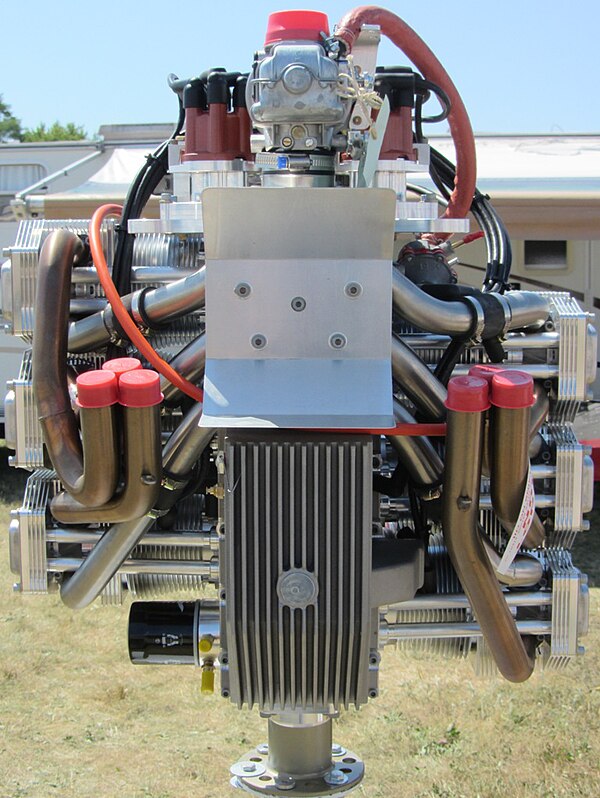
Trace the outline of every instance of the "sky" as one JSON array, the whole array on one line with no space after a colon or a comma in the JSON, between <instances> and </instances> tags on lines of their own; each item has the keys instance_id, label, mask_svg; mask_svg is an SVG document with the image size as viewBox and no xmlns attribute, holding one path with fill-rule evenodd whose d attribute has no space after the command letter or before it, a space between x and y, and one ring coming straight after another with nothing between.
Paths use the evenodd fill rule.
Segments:
<instances>
[{"instance_id":1,"label":"sky","mask_svg":"<svg viewBox=\"0 0 600 798\"><path fill-rule=\"evenodd\" d=\"M306 6L327 13L332 27L354 4L337 0L283 3L278 0L179 0L169 3L152 0L125 0L104 3L88 0L0 0L1 59L0 94L25 127L72 121L93 136L101 124L171 122L177 117L177 102L165 82L169 73L189 78L215 66L248 72L254 51L262 46L269 12ZM403 17L437 55L461 93L476 132L523 133L600 132L600 107L597 101L600 76L600 52L597 39L600 26L600 4L595 0L573 0L570 4L553 0L440 0L403 2L383 0L383 5ZM407 59L387 40L379 47L379 64L408 64ZM444 123L427 128L430 133L445 133Z\"/></svg>"}]
</instances>

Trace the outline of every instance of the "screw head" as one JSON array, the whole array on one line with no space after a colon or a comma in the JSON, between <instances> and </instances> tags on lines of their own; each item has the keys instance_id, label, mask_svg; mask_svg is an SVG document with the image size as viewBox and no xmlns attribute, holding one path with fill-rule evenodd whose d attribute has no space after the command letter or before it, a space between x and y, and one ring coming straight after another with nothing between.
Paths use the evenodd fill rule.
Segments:
<instances>
[{"instance_id":1,"label":"screw head","mask_svg":"<svg viewBox=\"0 0 600 798\"><path fill-rule=\"evenodd\" d=\"M342 349L346 346L347 342L346 336L342 333L337 332L332 334L329 339L329 345L334 349Z\"/></svg>"},{"instance_id":2,"label":"screw head","mask_svg":"<svg viewBox=\"0 0 600 798\"><path fill-rule=\"evenodd\" d=\"M286 148L289 148L293 146L293 140L292 138L288 136L284 136L281 141L282 146Z\"/></svg>"},{"instance_id":3,"label":"screw head","mask_svg":"<svg viewBox=\"0 0 600 798\"><path fill-rule=\"evenodd\" d=\"M307 137L305 140L305 146L309 149L313 149L315 148L317 143L316 139L315 139L311 137Z\"/></svg>"},{"instance_id":4,"label":"screw head","mask_svg":"<svg viewBox=\"0 0 600 798\"><path fill-rule=\"evenodd\" d=\"M357 298L361 295L362 291L362 286L357 282L350 282L346 284L344 290L346 295L350 298Z\"/></svg>"},{"instance_id":5,"label":"screw head","mask_svg":"<svg viewBox=\"0 0 600 798\"><path fill-rule=\"evenodd\" d=\"M251 294L252 288L247 282L241 282L235 286L234 293L239 297L243 299L247 298Z\"/></svg>"},{"instance_id":6,"label":"screw head","mask_svg":"<svg viewBox=\"0 0 600 798\"><path fill-rule=\"evenodd\" d=\"M300 296L295 296L291 301L291 307L294 311L299 312L303 311L306 307L306 300Z\"/></svg>"},{"instance_id":7,"label":"screw head","mask_svg":"<svg viewBox=\"0 0 600 798\"><path fill-rule=\"evenodd\" d=\"M266 346L267 342L266 336L259 333L254 335L251 339L251 345L256 349L262 349Z\"/></svg>"}]
</instances>

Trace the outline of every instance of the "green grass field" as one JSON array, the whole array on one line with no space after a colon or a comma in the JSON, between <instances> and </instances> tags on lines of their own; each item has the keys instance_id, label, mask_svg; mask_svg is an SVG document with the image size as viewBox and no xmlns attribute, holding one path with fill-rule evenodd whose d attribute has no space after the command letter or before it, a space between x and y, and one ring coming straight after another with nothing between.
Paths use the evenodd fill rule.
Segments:
<instances>
[{"instance_id":1,"label":"green grass field","mask_svg":"<svg viewBox=\"0 0 600 798\"><path fill-rule=\"evenodd\" d=\"M235 711L222 697L200 695L198 674L193 667L134 668L127 660L126 608L94 606L77 614L63 607L58 596L23 596L12 592L5 531L0 543L0 797L6 798L217 798L236 795L228 785L228 766L265 736L265 722L255 713ZM591 532L580 535L576 555L578 564L590 573L593 586L590 636L585 641L588 653L563 672L536 673L528 683L516 687L499 680L477 680L469 663L404 655L388 648L383 655L380 697L359 712L346 712L336 724L334 738L366 759L366 779L355 795L369 798L550 798L600 795L600 545L600 519L595 515ZM0 466L0 526L6 531L10 506L19 503L20 476Z\"/></svg>"}]
</instances>

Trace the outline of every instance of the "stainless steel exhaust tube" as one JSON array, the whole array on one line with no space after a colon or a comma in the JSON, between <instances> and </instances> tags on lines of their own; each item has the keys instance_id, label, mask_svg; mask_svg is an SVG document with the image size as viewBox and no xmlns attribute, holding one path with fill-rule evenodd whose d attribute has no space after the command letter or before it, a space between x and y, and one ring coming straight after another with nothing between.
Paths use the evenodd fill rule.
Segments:
<instances>
[{"instance_id":1,"label":"stainless steel exhaust tube","mask_svg":"<svg viewBox=\"0 0 600 798\"><path fill-rule=\"evenodd\" d=\"M124 407L124 428L125 472L123 490L102 506L92 507L84 507L67 493L60 493L51 501L51 512L57 520L67 524L84 523L108 523L132 521L144 516L154 505L158 497L161 479L160 420L160 412L159 403L151 406L139 407ZM139 374L144 372L130 372L130 374Z\"/></svg>"},{"instance_id":2,"label":"stainless steel exhaust tube","mask_svg":"<svg viewBox=\"0 0 600 798\"><path fill-rule=\"evenodd\" d=\"M483 415L489 406L489 389L485 380L476 377L467 376L452 378L449 384L447 404L448 409L443 504L442 508L443 534L451 560L500 672L511 682L523 682L532 674L534 663L526 650L483 545L478 526L480 481L481 475L483 432Z\"/></svg>"},{"instance_id":3,"label":"stainless steel exhaust tube","mask_svg":"<svg viewBox=\"0 0 600 798\"><path fill-rule=\"evenodd\" d=\"M81 414L83 449L80 439L77 419L71 405L68 383L67 356L67 336L72 266L83 251L83 244L76 235L61 228L51 233L45 241L40 254L35 308L36 322L32 354L33 388L47 451L58 476L68 492L83 505L99 505L109 500L115 490L118 471L115 422L112 404L116 400L116 386L112 386L115 397L106 396L104 401L91 403Z\"/></svg>"},{"instance_id":4,"label":"stainless steel exhaust tube","mask_svg":"<svg viewBox=\"0 0 600 798\"><path fill-rule=\"evenodd\" d=\"M151 513L138 519L111 526L87 556L85 561L61 588L61 597L65 604L73 609L81 609L93 602L127 559L134 548L154 523L156 517ZM172 478L181 477L183 482L188 476L196 462L214 435L215 430L197 426L202 409L196 405L186 416L171 436L163 450L163 471ZM163 510L174 504L180 494L177 490L164 490Z\"/></svg>"},{"instance_id":5,"label":"stainless steel exhaust tube","mask_svg":"<svg viewBox=\"0 0 600 798\"><path fill-rule=\"evenodd\" d=\"M527 484L529 465L529 446L531 431L531 408L534 403L534 385L530 376L520 371L500 371L493 376L491 384L491 400L493 405L490 416L490 472L492 505L496 514L508 536L512 534L518 520ZM530 549L541 545L545 538L545 528L534 511L524 542Z\"/></svg>"},{"instance_id":6,"label":"stainless steel exhaust tube","mask_svg":"<svg viewBox=\"0 0 600 798\"><path fill-rule=\"evenodd\" d=\"M205 300L205 266L195 273L175 282L149 290L137 291L122 298L128 310L139 307L139 303L143 302L143 314L150 323L159 323L180 317L203 307ZM118 334L110 306L95 314L70 324L68 333L69 351L76 353L90 351L106 345Z\"/></svg>"}]
</instances>

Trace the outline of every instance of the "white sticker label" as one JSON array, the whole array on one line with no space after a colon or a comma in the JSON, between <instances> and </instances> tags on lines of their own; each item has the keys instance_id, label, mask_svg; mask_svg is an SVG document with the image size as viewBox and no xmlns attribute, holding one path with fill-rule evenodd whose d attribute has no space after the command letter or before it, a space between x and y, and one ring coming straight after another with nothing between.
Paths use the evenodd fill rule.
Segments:
<instances>
[{"instance_id":1,"label":"white sticker label","mask_svg":"<svg viewBox=\"0 0 600 798\"><path fill-rule=\"evenodd\" d=\"M531 526L535 512L535 497L533 480L530 467L528 469L526 485L524 492L521 508L512 534L497 569L499 573L506 574L515 558Z\"/></svg>"}]
</instances>

